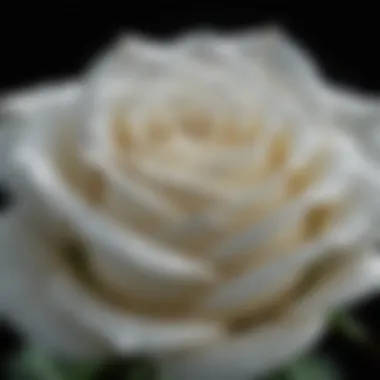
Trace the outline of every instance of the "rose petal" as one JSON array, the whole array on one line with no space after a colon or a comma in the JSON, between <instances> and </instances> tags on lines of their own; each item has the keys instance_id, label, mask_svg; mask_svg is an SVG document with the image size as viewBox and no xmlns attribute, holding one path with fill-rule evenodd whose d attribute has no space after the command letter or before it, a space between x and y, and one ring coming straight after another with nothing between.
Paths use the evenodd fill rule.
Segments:
<instances>
[{"instance_id":1,"label":"rose petal","mask_svg":"<svg viewBox=\"0 0 380 380\"><path fill-rule=\"evenodd\" d=\"M380 96L376 94L372 95L367 95L347 89L326 85L321 95L321 101L329 112L334 122L354 137L356 142L361 144L361 148L364 155L368 156L376 162L377 166L379 165L380 157Z\"/></svg>"},{"instance_id":2,"label":"rose petal","mask_svg":"<svg viewBox=\"0 0 380 380\"><path fill-rule=\"evenodd\" d=\"M379 291L380 287L379 264L379 258L373 255L364 255L357 262L345 267L328 282L322 282L320 287L316 289L315 294L309 294L302 303L295 302L295 309L281 319L245 334L241 337L232 338L227 341L199 350L161 362L165 376L178 376L182 379L206 378L211 379L236 379L247 380L269 370L273 370L287 360L301 354L317 340L320 336L324 326L322 314L332 307L346 303L366 294Z\"/></svg>"},{"instance_id":3,"label":"rose petal","mask_svg":"<svg viewBox=\"0 0 380 380\"><path fill-rule=\"evenodd\" d=\"M27 228L23 222L19 210L9 216L0 218L0 237L1 245L0 264L1 272L0 277L1 281L0 288L0 315L7 319L25 334L28 341L49 350L55 351L61 354L76 357L98 356L107 352L106 342L101 340L78 324L73 318L63 316L58 304L50 299L49 284L53 281L57 272L57 268L50 252L42 241L37 241L33 230Z\"/></svg>"},{"instance_id":4,"label":"rose petal","mask_svg":"<svg viewBox=\"0 0 380 380\"><path fill-rule=\"evenodd\" d=\"M320 286L315 291L299 302L298 309L313 311L320 310L328 310L332 308L339 308L355 301L360 298L367 297L376 294L380 291L380 260L378 252L371 250L365 250L352 258L348 265L344 266L338 271L336 276L331 277L329 281L321 282Z\"/></svg>"},{"instance_id":5,"label":"rose petal","mask_svg":"<svg viewBox=\"0 0 380 380\"><path fill-rule=\"evenodd\" d=\"M104 338L119 352L123 354L142 354L160 352L198 347L221 338L224 334L223 328L216 322L198 320L185 317L177 320L156 319L119 311L109 306L103 305L79 288L71 281L63 276L56 276L51 286L51 297L61 305L63 312L73 314L83 324Z\"/></svg>"},{"instance_id":6,"label":"rose petal","mask_svg":"<svg viewBox=\"0 0 380 380\"><path fill-rule=\"evenodd\" d=\"M289 247L286 240L279 240L272 248L266 249L265 244L262 249L252 249L252 254L250 258L245 256L241 258L241 262L232 260L226 267L227 273L234 264L243 272L238 276L220 285L213 294L205 299L199 307L203 310L227 310L248 302L256 303L265 302L286 290L293 285L303 271L316 260L326 258L337 250L344 250L353 245L365 242L368 237L369 223L364 212L358 214L339 223L324 236L313 242L295 242Z\"/></svg>"},{"instance_id":7,"label":"rose petal","mask_svg":"<svg viewBox=\"0 0 380 380\"><path fill-rule=\"evenodd\" d=\"M55 350L66 355L96 355L110 349L129 354L194 347L214 340L223 334L222 328L213 322L192 320L184 318L177 322L172 320L166 321L119 311L93 297L72 278L57 261L56 254L49 245L49 241L40 236L24 222L21 214L15 213L10 220L0 220L0 237L3 247L0 257L0 263L5 272L1 274L2 284L0 291L0 313L15 322L31 336L34 342ZM23 239L16 238L21 234Z\"/></svg>"},{"instance_id":8,"label":"rose petal","mask_svg":"<svg viewBox=\"0 0 380 380\"><path fill-rule=\"evenodd\" d=\"M183 380L203 379L214 380L227 380L231 379L242 380L248 380L260 375L266 371L275 369L286 361L303 353L317 340L324 328L322 317L318 315L300 314L301 315L290 316L279 321L274 325L268 325L260 329L251 331L240 337L232 337L223 342L181 356L179 355L160 363L163 368L163 377L168 378L179 378Z\"/></svg>"},{"instance_id":9,"label":"rose petal","mask_svg":"<svg viewBox=\"0 0 380 380\"><path fill-rule=\"evenodd\" d=\"M19 169L24 188L28 189L30 193L36 194L41 201L46 205L50 215L55 215L68 222L72 229L77 232L91 245L108 255L109 260L116 260L119 264L124 265L126 271L132 274L136 272L160 281L175 281L181 283L209 281L212 277L211 268L202 262L181 256L177 253L164 248L160 248L138 235L119 226L111 219L97 210L89 206L82 200L76 196L61 177L52 160L51 151L55 146L51 123L47 127L41 124L37 126L30 126L29 136L24 139L15 151L13 158Z\"/></svg>"},{"instance_id":10,"label":"rose petal","mask_svg":"<svg viewBox=\"0 0 380 380\"><path fill-rule=\"evenodd\" d=\"M316 116L321 110L318 100L319 94L319 89L322 87L320 71L314 60L306 48L292 38L284 28L277 25L266 27L261 30L256 30L238 34L235 38L235 43L240 54L246 58L250 57L252 62L258 61L265 68L269 75L273 76L279 85L290 88L311 112Z\"/></svg>"},{"instance_id":11,"label":"rose petal","mask_svg":"<svg viewBox=\"0 0 380 380\"><path fill-rule=\"evenodd\" d=\"M65 80L41 84L37 86L32 86L28 89L24 88L19 90L15 90L10 93L6 94L2 97L0 111L2 112L9 113L17 117L25 116L26 117L32 116L34 112L39 112L47 110L72 101L73 98L77 98L81 91L82 87L81 83L77 80Z\"/></svg>"}]
</instances>

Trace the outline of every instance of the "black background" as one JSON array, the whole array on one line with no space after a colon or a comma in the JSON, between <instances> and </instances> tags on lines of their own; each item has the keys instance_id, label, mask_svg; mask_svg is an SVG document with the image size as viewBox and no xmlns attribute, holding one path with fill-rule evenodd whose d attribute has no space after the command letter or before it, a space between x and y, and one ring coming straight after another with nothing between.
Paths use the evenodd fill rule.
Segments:
<instances>
[{"instance_id":1,"label":"black background","mask_svg":"<svg viewBox=\"0 0 380 380\"><path fill-rule=\"evenodd\" d=\"M213 4L183 3L172 6L145 2L125 3L116 6L110 2L103 2L99 5L64 2L50 2L46 5L33 4L28 10L23 4L2 5L0 17L0 91L48 79L55 79L79 73L99 49L109 42L121 31L140 31L155 37L168 36L200 26L214 26L222 30L232 30L270 23L278 23L286 27L291 34L310 49L323 68L327 76L333 80L355 89L380 93L379 18L375 9L367 7L364 3L353 2L352 6L345 4L344 8L333 3L312 2L305 5L282 7L266 2L264 6L252 1L243 6L235 2ZM337 334L331 334L320 346L321 351L332 355L345 371L345 379L379 379L380 367L376 346L380 346L380 298L363 302L353 311L368 328L372 335L375 348L370 353L348 342ZM3 358L10 352L10 348L17 347L15 336L4 327L0 337Z\"/></svg>"},{"instance_id":2,"label":"black background","mask_svg":"<svg viewBox=\"0 0 380 380\"><path fill-rule=\"evenodd\" d=\"M261 5L253 0L244 5L234 2L192 4L183 2L181 6L165 6L153 1L152 5L137 0L116 6L110 1L89 5L66 2L50 2L38 9L38 3L33 2L33 7L28 8L22 4L4 5L0 10L0 88L4 89L51 77L62 76L78 72L100 47L108 42L121 31L135 30L144 32L154 36L167 36L199 26L214 26L223 30L243 28L270 22L275 22L285 26L302 42L312 50L330 77L357 88L373 90L380 90L379 21L377 9L366 6L364 2L354 2L343 7L332 2L323 4L322 2L289 6L277 6L268 1Z\"/></svg>"}]
</instances>

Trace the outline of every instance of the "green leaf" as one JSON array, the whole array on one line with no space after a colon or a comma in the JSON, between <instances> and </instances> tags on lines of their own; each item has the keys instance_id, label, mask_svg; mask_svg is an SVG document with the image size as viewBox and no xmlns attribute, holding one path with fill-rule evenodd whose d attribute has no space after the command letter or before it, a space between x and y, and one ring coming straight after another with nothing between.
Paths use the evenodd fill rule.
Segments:
<instances>
[{"instance_id":1,"label":"green leaf","mask_svg":"<svg viewBox=\"0 0 380 380\"><path fill-rule=\"evenodd\" d=\"M92 380L96 374L100 369L104 363L84 362L81 363L58 363L60 369L62 374L64 375L65 379L76 380Z\"/></svg>"},{"instance_id":2,"label":"green leaf","mask_svg":"<svg viewBox=\"0 0 380 380\"><path fill-rule=\"evenodd\" d=\"M336 380L341 379L341 375L333 364L330 360L323 358L312 357L305 359L301 360L294 365L289 368L290 379L295 380Z\"/></svg>"},{"instance_id":3,"label":"green leaf","mask_svg":"<svg viewBox=\"0 0 380 380\"><path fill-rule=\"evenodd\" d=\"M144 360L136 360L114 359L110 361L76 361L60 360L53 358L45 352L32 348L25 348L22 352L13 359L8 368L8 375L7 380L107 380L152 380L156 379L156 372L150 363Z\"/></svg>"},{"instance_id":4,"label":"green leaf","mask_svg":"<svg viewBox=\"0 0 380 380\"><path fill-rule=\"evenodd\" d=\"M48 359L37 350L30 349L26 349L10 363L8 371L10 380L65 380L65 378L61 372L52 361Z\"/></svg>"},{"instance_id":5,"label":"green leaf","mask_svg":"<svg viewBox=\"0 0 380 380\"><path fill-rule=\"evenodd\" d=\"M367 329L354 317L347 312L341 311L332 314L330 318L330 327L332 330L337 332L349 339L355 342L362 344L368 342L370 337L369 337Z\"/></svg>"},{"instance_id":6,"label":"green leaf","mask_svg":"<svg viewBox=\"0 0 380 380\"><path fill-rule=\"evenodd\" d=\"M150 364L146 362L142 362L142 363L136 365L128 371L128 375L126 376L124 380L155 380L157 377L154 369Z\"/></svg>"},{"instance_id":7,"label":"green leaf","mask_svg":"<svg viewBox=\"0 0 380 380\"><path fill-rule=\"evenodd\" d=\"M342 380L342 376L332 362L327 359L323 357L313 356L303 358L291 364L287 367L278 373L263 380Z\"/></svg>"},{"instance_id":8,"label":"green leaf","mask_svg":"<svg viewBox=\"0 0 380 380\"><path fill-rule=\"evenodd\" d=\"M41 351L33 348L26 348L11 362L8 368L9 378L11 380L91 380L100 367L102 363L94 362L74 362L60 361Z\"/></svg>"}]
</instances>

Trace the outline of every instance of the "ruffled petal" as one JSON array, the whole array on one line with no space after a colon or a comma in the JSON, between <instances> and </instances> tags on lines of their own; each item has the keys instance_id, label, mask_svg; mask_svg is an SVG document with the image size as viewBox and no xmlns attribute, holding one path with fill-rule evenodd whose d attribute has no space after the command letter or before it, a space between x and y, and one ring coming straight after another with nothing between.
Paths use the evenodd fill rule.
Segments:
<instances>
[{"instance_id":1,"label":"ruffled petal","mask_svg":"<svg viewBox=\"0 0 380 380\"><path fill-rule=\"evenodd\" d=\"M46 83L18 90L14 90L2 96L0 106L0 111L3 113L9 114L15 117L30 117L36 112L45 111L49 109L53 109L60 105L65 104L78 96L81 91L81 84L79 80L68 79L64 81Z\"/></svg>"},{"instance_id":2,"label":"ruffled petal","mask_svg":"<svg viewBox=\"0 0 380 380\"><path fill-rule=\"evenodd\" d=\"M53 283L58 269L53 257L46 243L36 238L35 232L26 226L18 209L6 217L2 217L0 221L0 240L1 244L0 257L0 315L5 318L18 329L22 332L30 343L67 356L76 357L84 357L104 355L109 349L107 343L94 333L85 329L74 319L69 315L63 315L56 301L50 298L49 284Z\"/></svg>"},{"instance_id":3,"label":"ruffled petal","mask_svg":"<svg viewBox=\"0 0 380 380\"><path fill-rule=\"evenodd\" d=\"M340 87L336 86L326 86L323 91L321 99L325 107L328 111L333 121L341 128L354 137L364 154L375 162L378 169L380 164L380 94L364 94Z\"/></svg>"},{"instance_id":4,"label":"ruffled petal","mask_svg":"<svg viewBox=\"0 0 380 380\"><path fill-rule=\"evenodd\" d=\"M187 380L199 379L204 380L248 380L260 375L269 370L273 370L291 358L304 353L320 336L324 326L323 319L320 315L302 315L290 316L272 325L268 325L260 329L249 332L242 336L226 340L214 345L182 355L178 355L168 360L161 362L165 378Z\"/></svg>"},{"instance_id":5,"label":"ruffled petal","mask_svg":"<svg viewBox=\"0 0 380 380\"><path fill-rule=\"evenodd\" d=\"M276 25L264 27L260 30L256 29L242 33L238 33L234 39L236 44L236 48L244 58L249 58L253 64L258 64L264 67L266 72L279 86L296 95L297 99L303 103L309 111L316 115L322 110L318 106L319 102L320 90L323 85L321 79L321 72L312 55L307 48L294 38L283 27Z\"/></svg>"},{"instance_id":6,"label":"ruffled petal","mask_svg":"<svg viewBox=\"0 0 380 380\"><path fill-rule=\"evenodd\" d=\"M102 252L114 266L122 266L125 271L125 277L143 285L147 282L159 284L158 288L165 285L195 284L208 282L213 279L212 268L204 262L182 256L178 253L164 247L159 247L150 241L114 221L111 216L90 204L73 189L62 174L54 156L56 152L57 141L67 125L65 115L71 111L71 104L62 104L59 111L42 113L40 118L29 119L28 129L14 150L12 157L18 178L18 188L28 200L27 206L38 204L44 211L45 224L42 228L48 228L47 220L63 222L69 230L76 234L87 243L89 248L97 252ZM145 281L137 281L140 275ZM41 214L40 210L34 209L36 213Z\"/></svg>"},{"instance_id":7,"label":"ruffled petal","mask_svg":"<svg viewBox=\"0 0 380 380\"><path fill-rule=\"evenodd\" d=\"M365 250L354 256L338 269L334 275L326 279L321 278L320 285L318 286L304 298L299 300L297 308L301 310L307 310L316 312L324 311L326 312L334 308L338 308L354 302L360 298L372 296L380 292L380 258L378 252L371 250Z\"/></svg>"}]
</instances>

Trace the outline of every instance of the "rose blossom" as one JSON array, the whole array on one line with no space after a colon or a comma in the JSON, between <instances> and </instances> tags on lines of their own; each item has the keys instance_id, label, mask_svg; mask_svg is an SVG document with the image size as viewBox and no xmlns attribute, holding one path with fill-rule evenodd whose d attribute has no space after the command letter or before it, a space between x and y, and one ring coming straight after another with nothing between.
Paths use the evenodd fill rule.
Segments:
<instances>
[{"instance_id":1,"label":"rose blossom","mask_svg":"<svg viewBox=\"0 0 380 380\"><path fill-rule=\"evenodd\" d=\"M307 54L277 28L232 34L194 32L163 43L132 36L120 37L80 78L5 95L1 104L2 118L0 174L15 194L15 202L0 219L1 262L0 310L31 342L65 356L150 355L166 373L180 379L249 379L282 364L311 345L321 335L328 312L380 287L380 264L375 252L379 211L378 132L380 117L376 99L329 86Z\"/></svg>"}]
</instances>

